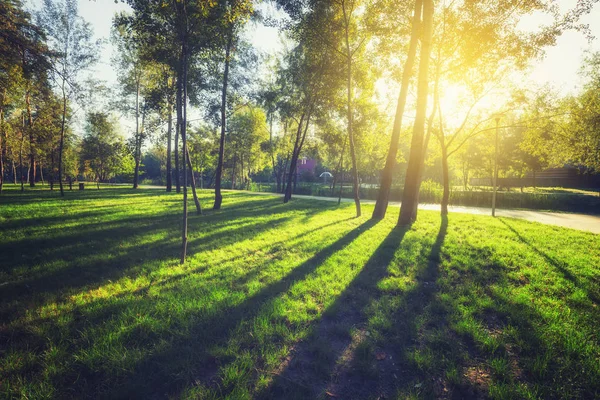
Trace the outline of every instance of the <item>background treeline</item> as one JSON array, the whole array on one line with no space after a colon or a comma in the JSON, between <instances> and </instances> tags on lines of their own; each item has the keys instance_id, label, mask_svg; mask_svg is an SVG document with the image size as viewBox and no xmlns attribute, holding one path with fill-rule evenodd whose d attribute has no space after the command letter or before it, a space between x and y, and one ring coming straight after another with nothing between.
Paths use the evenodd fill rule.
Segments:
<instances>
[{"instance_id":1,"label":"background treeline","mask_svg":"<svg viewBox=\"0 0 600 400\"><path fill-rule=\"evenodd\" d=\"M549 167L569 165L578 168L581 174L596 174L600 168L600 54L589 53L582 66L582 87L578 93L562 96L547 88L516 89L507 83L510 72L525 67L556 35L556 31L574 28L577 14L555 15L554 23L536 33L522 33L511 27L514 18L535 11L551 12L544 2L504 8L499 4L434 5L430 48L424 50L423 37L414 40L413 26L417 8L424 25L423 2L399 5L392 2L331 1L263 2L236 0L212 2L186 1L169 4L159 1L127 1L133 11L115 15L110 39L116 52L112 63L119 83L111 89L84 74L94 63L100 44L92 41L91 27L78 15L76 0L45 1L42 10L30 14L19 0L7 0L0 5L0 23L5 27L0 38L0 115L1 181L28 186L47 182L51 188L79 179L102 182L150 183L180 190L184 178L202 188L255 188L254 182L278 191L302 192L300 182L321 182L320 172L331 171L334 180L310 190L313 194L332 193L344 180L352 194L374 198L389 153L390 139L399 143L391 171L394 199L400 198L414 141L413 126L401 126L396 137L389 138L394 126L381 93L417 83L417 62L428 49L428 108L423 135L421 180L437 182L444 187L462 186L467 191L471 178L492 178L496 160L499 177L521 178ZM258 22L278 27L282 35L281 52L267 56L258 52L247 39L248 28ZM318 160L316 171L295 177L295 166L303 157ZM462 90L451 98L463 108L446 111L448 94L457 86ZM418 95L405 98L407 110L417 109ZM496 153L494 137L499 119L499 148Z\"/></svg>"}]
</instances>

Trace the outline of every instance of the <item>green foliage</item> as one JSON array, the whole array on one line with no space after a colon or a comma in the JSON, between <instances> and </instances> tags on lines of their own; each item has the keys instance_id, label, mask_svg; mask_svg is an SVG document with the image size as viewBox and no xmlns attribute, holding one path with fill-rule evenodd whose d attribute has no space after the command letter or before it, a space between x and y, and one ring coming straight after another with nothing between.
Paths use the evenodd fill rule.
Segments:
<instances>
[{"instance_id":1,"label":"green foliage","mask_svg":"<svg viewBox=\"0 0 600 400\"><path fill-rule=\"evenodd\" d=\"M86 132L81 145L81 153L80 162L83 175L87 175L91 173L95 180L105 182L115 175L131 171L133 166L133 161L129 151L128 151L123 138L119 136L116 130L116 122L104 113L89 113L87 119Z\"/></svg>"}]
</instances>

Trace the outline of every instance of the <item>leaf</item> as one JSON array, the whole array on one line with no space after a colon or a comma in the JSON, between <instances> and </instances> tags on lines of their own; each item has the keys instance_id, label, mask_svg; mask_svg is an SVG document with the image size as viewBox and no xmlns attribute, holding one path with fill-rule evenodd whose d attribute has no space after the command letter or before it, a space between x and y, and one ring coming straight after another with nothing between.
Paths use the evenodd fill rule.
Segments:
<instances>
[{"instance_id":1,"label":"leaf","mask_svg":"<svg viewBox=\"0 0 600 400\"><path fill-rule=\"evenodd\" d=\"M384 360L386 357L387 356L385 352L377 352L376 355L376 359L382 361L380 360Z\"/></svg>"}]
</instances>

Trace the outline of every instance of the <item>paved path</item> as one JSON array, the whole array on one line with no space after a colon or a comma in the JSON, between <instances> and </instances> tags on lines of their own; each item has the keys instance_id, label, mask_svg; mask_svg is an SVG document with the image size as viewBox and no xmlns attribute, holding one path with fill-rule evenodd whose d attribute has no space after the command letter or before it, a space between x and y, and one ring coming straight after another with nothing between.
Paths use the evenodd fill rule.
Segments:
<instances>
[{"instance_id":1,"label":"paved path","mask_svg":"<svg viewBox=\"0 0 600 400\"><path fill-rule=\"evenodd\" d=\"M600 234L600 216L583 214L552 212L535 211L531 210L518 210L496 209L496 215L502 217L516 218L545 224L558 226ZM491 215L491 208L477 207L449 206L449 212L466 213L480 215ZM298 198L338 202L338 197L326 197L303 195L293 195L293 197ZM420 204L418 209L440 211L440 205L436 204ZM280 194L265 192L247 192L253 194L257 194L271 196L283 196ZM361 204L374 204L375 200L361 200ZM390 206L400 207L400 202L389 202ZM342 202L353 202L353 199L346 198L342 198ZM146 188L157 188L164 189L164 187L157 187L143 186Z\"/></svg>"}]
</instances>

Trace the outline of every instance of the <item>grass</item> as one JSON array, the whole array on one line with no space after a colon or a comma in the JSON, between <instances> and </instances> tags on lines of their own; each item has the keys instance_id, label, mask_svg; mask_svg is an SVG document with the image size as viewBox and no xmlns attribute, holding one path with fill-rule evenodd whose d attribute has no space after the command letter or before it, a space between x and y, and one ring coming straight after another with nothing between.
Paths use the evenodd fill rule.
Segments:
<instances>
[{"instance_id":1,"label":"grass","mask_svg":"<svg viewBox=\"0 0 600 400\"><path fill-rule=\"evenodd\" d=\"M0 398L234 398L431 398L592 398L600 396L600 334L596 326L600 318L600 236L510 219L454 214L443 220L437 213L420 211L418 222L406 229L393 228L398 210L392 207L387 218L379 223L353 218L353 205L304 200L283 204L280 199L244 193L226 193L222 211L190 216L189 258L184 266L178 264L181 196L156 190L135 190L121 188L67 192L64 199L48 191L5 191L0 198ZM200 193L204 207L211 205L211 193ZM370 215L371 207L365 206L364 215Z\"/></svg>"}]
</instances>

